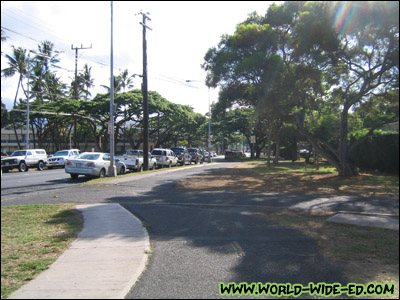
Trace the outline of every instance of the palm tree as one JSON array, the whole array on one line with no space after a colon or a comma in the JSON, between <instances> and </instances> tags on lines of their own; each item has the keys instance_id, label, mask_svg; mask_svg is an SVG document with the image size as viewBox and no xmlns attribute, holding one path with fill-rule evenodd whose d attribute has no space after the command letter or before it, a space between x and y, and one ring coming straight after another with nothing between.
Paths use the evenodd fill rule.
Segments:
<instances>
[{"instance_id":1,"label":"palm tree","mask_svg":"<svg viewBox=\"0 0 400 300\"><path fill-rule=\"evenodd\" d=\"M13 51L13 52L12 56L11 56L7 54L5 55L8 61L8 63L9 67L1 71L3 77L11 77L15 75L15 74L19 74L19 77L17 89L14 101L14 108L15 108L17 100L19 89L22 83L23 78L25 77L27 73L27 69L28 59L26 55L26 49L24 49L20 47L16 48L12 45Z\"/></svg>"},{"instance_id":2,"label":"palm tree","mask_svg":"<svg viewBox=\"0 0 400 300\"><path fill-rule=\"evenodd\" d=\"M42 41L38 46L38 50L37 54L34 59L33 68L33 73L32 92L36 97L36 98L41 100L42 104L44 99L55 100L50 93L50 85L54 84L55 75L51 73L51 68L59 68L56 64L60 61L58 58L58 51L53 50L54 44L49 41ZM62 87L61 83L58 78L56 81L60 83L60 87Z\"/></svg>"},{"instance_id":3,"label":"palm tree","mask_svg":"<svg viewBox=\"0 0 400 300\"><path fill-rule=\"evenodd\" d=\"M114 93L117 93L121 91L122 87L121 79L120 76L114 76ZM110 87L105 85L101 85L102 87L106 89L109 94L110 92Z\"/></svg>"},{"instance_id":4,"label":"palm tree","mask_svg":"<svg viewBox=\"0 0 400 300\"><path fill-rule=\"evenodd\" d=\"M78 99L82 97L81 95L84 94L84 99L87 100L91 94L89 90L91 88L94 86L93 82L95 81L94 80L91 75L91 71L92 67L88 67L88 66L89 65L85 64L83 72L80 72L77 76ZM69 93L70 97L75 98L75 78L73 78L71 82Z\"/></svg>"},{"instance_id":5,"label":"palm tree","mask_svg":"<svg viewBox=\"0 0 400 300\"><path fill-rule=\"evenodd\" d=\"M45 71L46 72L50 72L50 67L57 68L59 68L56 64L60 61L58 57L59 52L53 49L54 48L54 44L52 42L48 41L42 41L38 46L38 52L34 59L39 62L40 62Z\"/></svg>"},{"instance_id":6,"label":"palm tree","mask_svg":"<svg viewBox=\"0 0 400 300\"><path fill-rule=\"evenodd\" d=\"M19 89L22 83L23 78L25 77L27 73L28 59L26 55L26 50L20 47L16 48L12 45L13 51L12 57L7 54L5 55L8 60L9 67L1 71L3 77L11 77L18 73L19 77L18 84L13 106L15 109L18 96ZM14 118L14 114L11 114L11 120L13 124L15 135L19 150L21 147L17 132L15 119Z\"/></svg>"},{"instance_id":7,"label":"palm tree","mask_svg":"<svg viewBox=\"0 0 400 300\"><path fill-rule=\"evenodd\" d=\"M85 100L88 100L88 96L91 96L91 93L89 91L90 88L94 86L93 84L94 80L91 75L91 71L92 67L89 68L87 64L85 64L83 73L79 74L78 84L79 82L81 85L81 89L85 95Z\"/></svg>"},{"instance_id":8,"label":"palm tree","mask_svg":"<svg viewBox=\"0 0 400 300\"><path fill-rule=\"evenodd\" d=\"M117 77L119 77L121 86L125 92L126 87L131 88L133 88L134 87L133 82L133 77L134 79L135 75L128 76L128 70L126 69Z\"/></svg>"},{"instance_id":9,"label":"palm tree","mask_svg":"<svg viewBox=\"0 0 400 300\"><path fill-rule=\"evenodd\" d=\"M2 28L1 31L1 42L7 41L6 40L7 38L4 30Z\"/></svg>"}]
</instances>

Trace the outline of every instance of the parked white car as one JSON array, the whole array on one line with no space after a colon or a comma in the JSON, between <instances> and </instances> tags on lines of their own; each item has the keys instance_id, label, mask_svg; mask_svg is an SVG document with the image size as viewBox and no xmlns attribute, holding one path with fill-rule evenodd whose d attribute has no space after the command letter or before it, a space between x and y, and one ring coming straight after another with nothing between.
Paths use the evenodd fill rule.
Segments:
<instances>
[{"instance_id":1,"label":"parked white car","mask_svg":"<svg viewBox=\"0 0 400 300\"><path fill-rule=\"evenodd\" d=\"M80 150L76 149L71 149L67 150L62 150L58 151L52 156L48 158L48 169L52 169L54 167L60 167L64 168L67 160L70 159L77 157L80 153Z\"/></svg>"},{"instance_id":2,"label":"parked white car","mask_svg":"<svg viewBox=\"0 0 400 300\"><path fill-rule=\"evenodd\" d=\"M68 160L65 166L65 172L70 174L71 178L77 179L79 175L83 175L97 177L101 178L107 176L109 171L109 167L111 163L111 157L109 153L95 152L85 152L74 158ZM117 174L125 174L126 167L124 163L120 161L116 161L115 166L116 164Z\"/></svg>"},{"instance_id":3,"label":"parked white car","mask_svg":"<svg viewBox=\"0 0 400 300\"><path fill-rule=\"evenodd\" d=\"M151 151L151 155L156 158L157 162L157 166L162 167L169 167L176 166L178 163L178 159L174 152L172 150L168 149L160 149L156 148Z\"/></svg>"}]
</instances>

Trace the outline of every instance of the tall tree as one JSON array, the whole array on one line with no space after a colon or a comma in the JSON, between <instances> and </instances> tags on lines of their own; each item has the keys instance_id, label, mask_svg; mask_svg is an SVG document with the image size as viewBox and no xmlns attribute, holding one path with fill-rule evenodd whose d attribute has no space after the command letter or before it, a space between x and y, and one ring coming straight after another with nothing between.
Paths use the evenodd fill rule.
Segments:
<instances>
[{"instance_id":1,"label":"tall tree","mask_svg":"<svg viewBox=\"0 0 400 300\"><path fill-rule=\"evenodd\" d=\"M2 76L8 78L6 77L11 77L17 74L19 76L17 89L14 101L14 107L16 106L17 102L18 93L22 83L23 79L27 73L28 59L26 55L26 50L20 47L16 48L12 46L13 51L12 55L5 54L8 61L8 67L2 70Z\"/></svg>"},{"instance_id":2,"label":"tall tree","mask_svg":"<svg viewBox=\"0 0 400 300\"><path fill-rule=\"evenodd\" d=\"M20 47L16 48L12 45L13 52L12 56L5 54L8 61L8 68L2 70L2 77L11 77L17 74L19 76L17 88L13 106L14 108L17 106L17 102L18 94L19 90L22 85L23 78L25 77L27 73L28 59L26 55L26 50ZM16 117L14 111L10 115L13 126L16 139L19 149L21 147L16 127Z\"/></svg>"},{"instance_id":3,"label":"tall tree","mask_svg":"<svg viewBox=\"0 0 400 300\"><path fill-rule=\"evenodd\" d=\"M356 143L350 145L349 132L349 117L363 107L376 100L377 95L382 100L389 91L398 90L399 52L399 2L387 2L383 4L375 2L342 2L328 3L324 2L307 4L302 8L293 35L295 62L299 65L307 65L323 73L325 82L331 81L330 89L321 89L319 105L329 106L333 103L338 106L340 113L339 138L336 145L331 143L325 139L312 134L304 125L304 119L298 112L294 113L298 127L301 133L308 138L319 151L338 169L341 176L352 176L356 174L355 170L350 160L350 153L358 143L369 136L378 128L389 122L398 121L398 112L393 112L380 122L369 128L367 134ZM311 100L306 106L310 113L314 110L310 104L317 102L316 93L301 89L303 95ZM388 112L388 102L382 101L378 105L381 113Z\"/></svg>"},{"instance_id":4,"label":"tall tree","mask_svg":"<svg viewBox=\"0 0 400 300\"><path fill-rule=\"evenodd\" d=\"M134 87L133 82L134 77L135 79L135 75L128 76L128 70L126 69L119 75L118 75L121 87L122 87L124 93L125 91L126 93L126 88L130 89Z\"/></svg>"},{"instance_id":5,"label":"tall tree","mask_svg":"<svg viewBox=\"0 0 400 300\"><path fill-rule=\"evenodd\" d=\"M294 118L299 132L333 165L337 168L340 176L352 176L356 174L350 159L350 153L355 146L384 124L398 120L398 110L394 109L397 101L388 95L398 94L399 19L398 12L398 2L311 2L286 2L282 5L272 5L264 18L253 14L244 22L238 26L233 36L223 36L218 49L212 48L206 53L204 66L208 74L208 85L219 84L236 103L240 105L259 103L266 110L268 118L279 116ZM376 116L374 124L364 122L364 128L368 129L366 135L354 144L350 144L349 133L349 120L351 116L371 107L370 103L375 103L378 109L368 111ZM316 130L316 125L322 126L327 118L319 118L325 114L330 114L339 120L337 140L333 140L319 134L322 130Z\"/></svg>"},{"instance_id":6,"label":"tall tree","mask_svg":"<svg viewBox=\"0 0 400 300\"><path fill-rule=\"evenodd\" d=\"M94 79L92 78L91 71L92 67L88 67L88 66L86 63L84 67L83 73L80 73L79 76L81 87L82 92L85 94L85 100L88 100L88 97L92 95L91 94L89 90L91 88L94 86Z\"/></svg>"}]
</instances>

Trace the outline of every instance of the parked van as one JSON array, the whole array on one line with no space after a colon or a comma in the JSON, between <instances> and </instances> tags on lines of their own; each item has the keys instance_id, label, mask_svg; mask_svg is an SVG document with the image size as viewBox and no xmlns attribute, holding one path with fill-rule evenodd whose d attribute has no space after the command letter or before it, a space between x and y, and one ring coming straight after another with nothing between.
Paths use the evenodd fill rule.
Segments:
<instances>
[{"instance_id":1,"label":"parked van","mask_svg":"<svg viewBox=\"0 0 400 300\"><path fill-rule=\"evenodd\" d=\"M155 157L157 162L157 166L160 167L168 167L177 166L178 162L178 158L177 157L173 151L169 149L154 149L151 151L151 155Z\"/></svg>"}]
</instances>

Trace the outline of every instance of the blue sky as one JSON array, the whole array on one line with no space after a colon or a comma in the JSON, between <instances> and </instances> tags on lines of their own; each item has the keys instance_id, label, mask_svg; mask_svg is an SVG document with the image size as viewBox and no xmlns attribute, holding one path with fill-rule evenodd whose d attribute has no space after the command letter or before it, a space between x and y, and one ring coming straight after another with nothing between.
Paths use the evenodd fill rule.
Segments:
<instances>
[{"instance_id":1,"label":"blue sky","mask_svg":"<svg viewBox=\"0 0 400 300\"><path fill-rule=\"evenodd\" d=\"M114 76L126 69L132 74L142 74L142 31L140 11L149 12L151 21L146 22L152 30L147 31L149 89L159 92L163 97L172 102L192 106L195 111L203 114L208 111L208 93L204 83L206 73L201 67L205 53L209 48L217 46L223 34L232 34L237 24L245 20L249 13L256 11L260 14L264 15L272 1L216 1L208 2L126 1L113 1L114 17ZM5 30L8 40L1 45L2 52L11 53L11 45L36 50L40 41L49 40L53 42L56 50L61 51L59 56L61 69L57 74L62 77L64 83L70 84L74 75L75 61L75 51L70 47L89 47L93 45L91 49L79 50L78 70L82 70L85 63L92 67L92 76L95 80L95 86L91 91L93 95L106 92L100 85L109 85L110 72L111 8L110 1L44 1L1 1L1 25ZM2 78L1 85L2 101L11 109L17 86L17 77L10 79ZM218 90L210 90L211 102L217 101ZM134 82L135 88L140 88L141 80L139 76ZM6 61L2 55L1 62L1 69L7 67ZM186 84L185 80L193 80Z\"/></svg>"}]
</instances>

